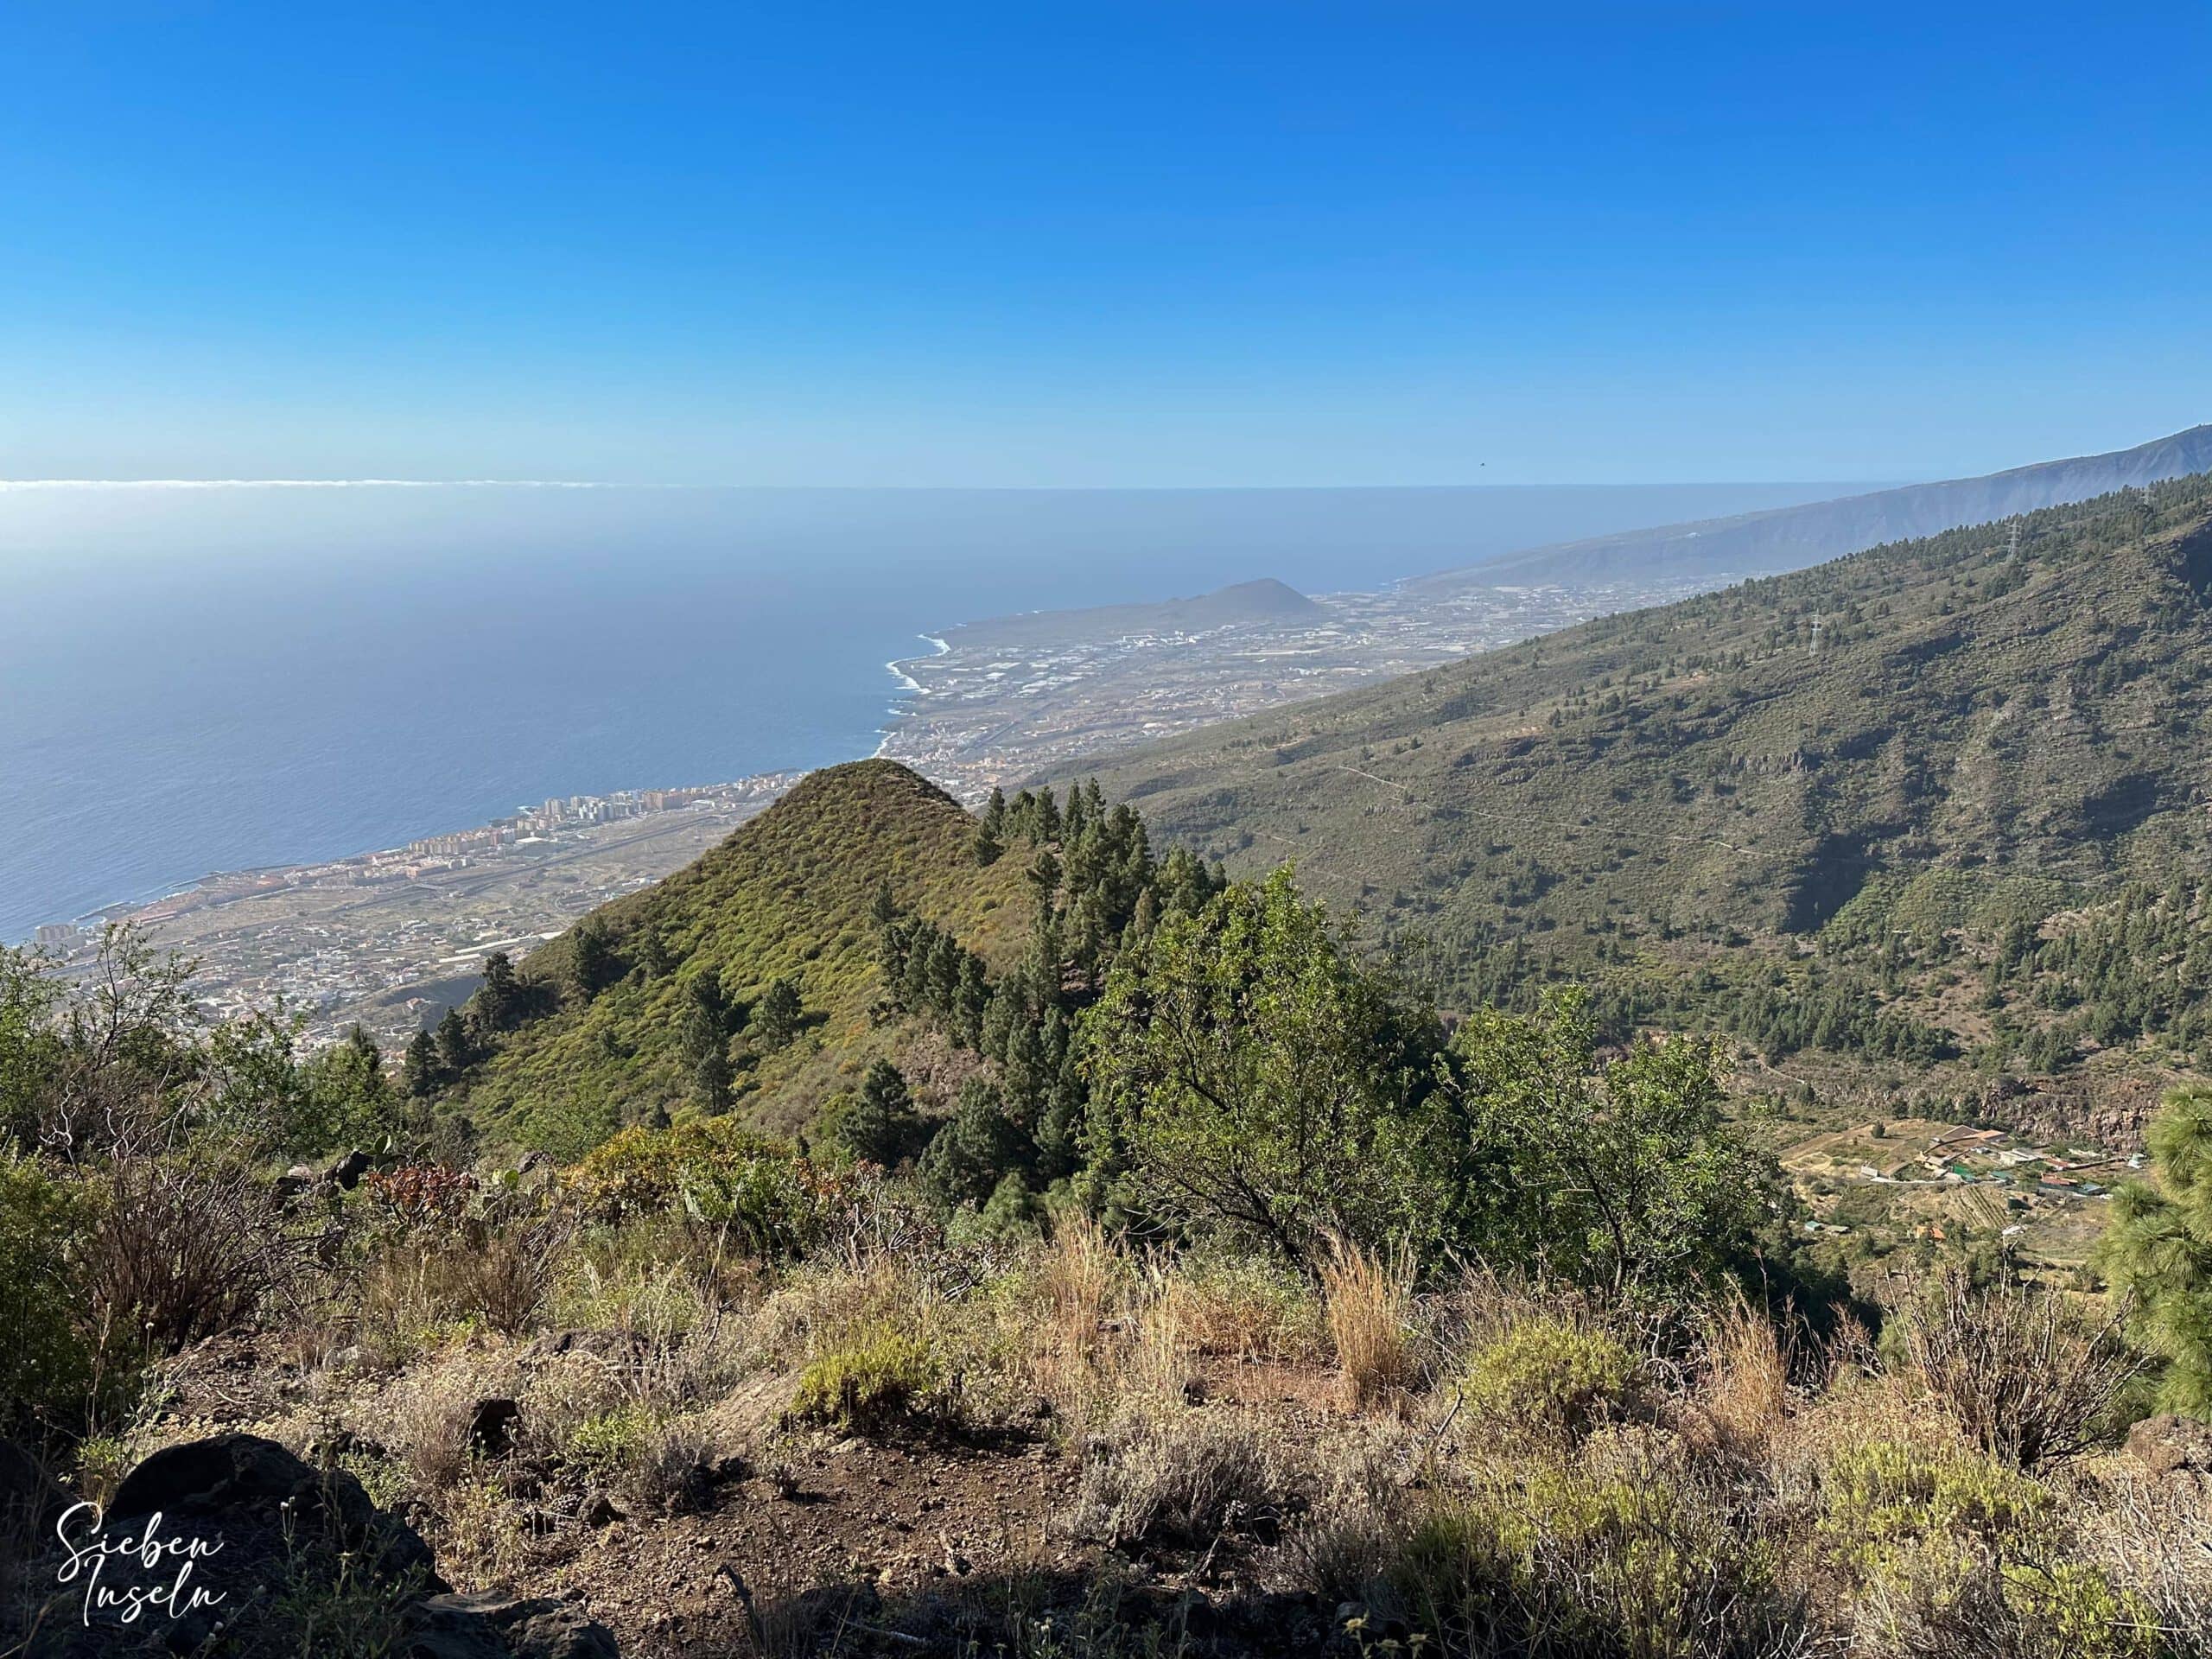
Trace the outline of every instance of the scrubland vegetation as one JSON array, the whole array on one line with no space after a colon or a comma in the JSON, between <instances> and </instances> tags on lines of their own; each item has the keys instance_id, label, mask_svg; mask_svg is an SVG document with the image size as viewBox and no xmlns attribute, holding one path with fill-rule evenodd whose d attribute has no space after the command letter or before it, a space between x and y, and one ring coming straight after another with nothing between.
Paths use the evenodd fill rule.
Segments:
<instances>
[{"instance_id":1,"label":"scrubland vegetation","mask_svg":"<svg viewBox=\"0 0 2212 1659\"><path fill-rule=\"evenodd\" d=\"M2212 1652L2212 1437L2191 1421L2212 1385L2206 1101L2178 1095L2154 1139L2158 1179L2130 1192L2094 1281L2037 1288L1983 1261L1859 1300L1799 1258L1790 1194L1727 1116L1716 1052L1681 1037L1605 1048L1575 999L1446 1022L1304 901L1289 874L1227 888L1188 864L1164 883L1147 855L1071 880L1061 859L1090 829L1047 830L1031 797L961 857L1024 866L1033 921L1027 952L988 959L889 897L875 907L874 1056L838 1070L804 1133L775 1136L702 1096L614 1132L567 1165L456 1134L451 1103L415 1095L359 1043L302 1058L281 1019L201 1029L181 970L118 938L103 978L67 988L10 957L1 1001L0 1348L7 1434L95 1500L155 1448L228 1427L265 1435L346 1476L421 1532L451 1582L575 1599L639 1653L1736 1655L2131 1659ZM397 1587L301 1569L252 1636L264 1652L398 1652ZM969 1055L928 1076L887 1054ZM19 1624L42 1589L29 1574L9 1586Z\"/></svg>"},{"instance_id":2,"label":"scrubland vegetation","mask_svg":"<svg viewBox=\"0 0 2212 1659\"><path fill-rule=\"evenodd\" d=\"M180 966L117 934L94 975L64 985L29 956L0 956L0 1466L12 1629L40 1618L40 1470L100 1502L162 1446L246 1429L308 1459L351 1513L404 1519L461 1587L566 1598L614 1629L628 1653L1416 1654L1622 1659L2150 1659L2212 1653L2212 1096L2199 1084L2206 906L2171 792L2207 583L2202 484L1936 539L1624 620L1303 715L1305 736L1233 737L1205 803L1318 855L1234 880L1091 786L996 796L979 816L887 761L820 772L686 873L600 912L524 962L488 962L482 989L391 1065L364 1037L307 1056L285 1012L207 1027ZM2028 1271L2001 1240L1822 1255L1732 1063L1816 1051L1911 1081L2102 1065L2165 1089L2145 1168L2078 1268ZM241 1653L413 1653L429 1568L380 1574L358 1548L294 1554L289 1530L264 1599L224 1640ZM1187 779L1143 786L1192 833ZM1548 823L1542 868L1499 824ZM1387 810L1342 798L1397 773ZM1319 906L1357 868L1353 906Z\"/></svg>"}]
</instances>

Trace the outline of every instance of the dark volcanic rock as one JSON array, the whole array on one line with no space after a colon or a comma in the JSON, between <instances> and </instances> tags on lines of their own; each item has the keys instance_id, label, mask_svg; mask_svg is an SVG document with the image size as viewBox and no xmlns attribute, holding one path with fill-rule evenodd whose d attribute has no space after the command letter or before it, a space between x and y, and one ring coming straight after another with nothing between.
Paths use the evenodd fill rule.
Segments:
<instances>
[{"instance_id":1,"label":"dark volcanic rock","mask_svg":"<svg viewBox=\"0 0 2212 1659\"><path fill-rule=\"evenodd\" d=\"M562 1602L546 1599L515 1599L490 1595L444 1594L425 1600L410 1611L407 1659L618 1659L617 1645L610 1631Z\"/></svg>"},{"instance_id":2,"label":"dark volcanic rock","mask_svg":"<svg viewBox=\"0 0 2212 1659\"><path fill-rule=\"evenodd\" d=\"M512 1451L520 1426L522 1414L518 1402L508 1398L487 1398L478 1402L473 1409L468 1433L470 1443L483 1457L495 1460L506 1457Z\"/></svg>"},{"instance_id":3,"label":"dark volcanic rock","mask_svg":"<svg viewBox=\"0 0 2212 1659\"><path fill-rule=\"evenodd\" d=\"M273 1440L228 1433L156 1452L125 1476L103 1519L100 1535L108 1540L145 1536L160 1516L156 1536L179 1547L198 1542L210 1552L192 1561L194 1584L221 1598L158 1626L173 1650L190 1651L223 1629L251 1629L276 1587L335 1579L340 1560L402 1596L442 1591L429 1548L411 1529L376 1508L354 1477L342 1470L318 1471ZM174 1579L180 1565L174 1558L146 1572L125 1562L117 1580L161 1585Z\"/></svg>"},{"instance_id":4,"label":"dark volcanic rock","mask_svg":"<svg viewBox=\"0 0 2212 1659\"><path fill-rule=\"evenodd\" d=\"M309 1630L301 1608L319 1607L315 1618L367 1619L380 1628L373 1638L394 1659L617 1659L617 1643L605 1629L556 1600L454 1595L436 1573L430 1549L406 1522L378 1509L350 1473L310 1465L276 1442L233 1432L167 1448L144 1459L124 1479L94 1535L90 1514L70 1543L111 1552L101 1564L99 1585L111 1598L86 1620L79 1617L88 1578L64 1579L67 1554L50 1547L30 1571L54 1577L72 1614L28 1650L38 1659L83 1659L110 1652L297 1653ZM0 1441L0 1495L21 1475L29 1505L47 1510L62 1497L29 1461ZM160 1600L127 1625L118 1621L120 1595L168 1591L183 1573L188 1592L174 1618ZM149 1539L162 1546L150 1560L143 1559Z\"/></svg>"}]
</instances>

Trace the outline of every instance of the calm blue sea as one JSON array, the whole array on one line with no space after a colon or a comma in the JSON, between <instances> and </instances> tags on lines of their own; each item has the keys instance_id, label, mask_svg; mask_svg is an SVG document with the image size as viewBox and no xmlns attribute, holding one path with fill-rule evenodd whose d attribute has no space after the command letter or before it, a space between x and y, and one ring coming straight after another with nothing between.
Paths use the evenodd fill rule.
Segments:
<instances>
[{"instance_id":1,"label":"calm blue sea","mask_svg":"<svg viewBox=\"0 0 2212 1659\"><path fill-rule=\"evenodd\" d=\"M0 942L118 900L149 897L210 872L333 857L478 823L548 796L714 780L865 755L874 748L897 689L886 661L925 651L918 636L964 620L1032 608L1170 597L1268 575L1313 593L1358 588L1547 541L1838 494L1838 486L1719 486L1657 489L1091 493L355 489L0 490Z\"/></svg>"}]
</instances>

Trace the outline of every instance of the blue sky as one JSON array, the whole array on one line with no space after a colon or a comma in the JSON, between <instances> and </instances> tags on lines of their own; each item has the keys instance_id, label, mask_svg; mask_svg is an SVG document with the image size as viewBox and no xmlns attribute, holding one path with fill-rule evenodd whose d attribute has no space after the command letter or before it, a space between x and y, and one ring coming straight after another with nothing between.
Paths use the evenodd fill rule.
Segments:
<instances>
[{"instance_id":1,"label":"blue sky","mask_svg":"<svg viewBox=\"0 0 2212 1659\"><path fill-rule=\"evenodd\" d=\"M542 477L664 483L1046 485L1589 482L1932 477L2128 444L2212 416L2212 7L1751 6L1079 5L117 5L99 0L14 0L0 22L0 477Z\"/></svg>"}]
</instances>

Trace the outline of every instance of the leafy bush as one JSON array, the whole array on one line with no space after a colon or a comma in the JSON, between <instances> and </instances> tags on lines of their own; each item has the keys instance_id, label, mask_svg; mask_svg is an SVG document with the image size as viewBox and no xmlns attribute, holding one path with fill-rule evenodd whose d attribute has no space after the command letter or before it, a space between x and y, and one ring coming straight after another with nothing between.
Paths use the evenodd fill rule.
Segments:
<instances>
[{"instance_id":1,"label":"leafy bush","mask_svg":"<svg viewBox=\"0 0 2212 1659\"><path fill-rule=\"evenodd\" d=\"M921 1413L945 1382L944 1366L934 1349L920 1339L887 1328L817 1358L802 1372L790 1409L797 1421L858 1433L877 1433Z\"/></svg>"},{"instance_id":2,"label":"leafy bush","mask_svg":"<svg viewBox=\"0 0 2212 1659\"><path fill-rule=\"evenodd\" d=\"M0 1434L28 1426L24 1419L59 1420L79 1414L94 1377L93 1353L78 1319L76 1299L67 1274L67 1253L86 1218L79 1195L33 1160L0 1152Z\"/></svg>"},{"instance_id":3,"label":"leafy bush","mask_svg":"<svg viewBox=\"0 0 2212 1659\"><path fill-rule=\"evenodd\" d=\"M1895 1575L1917 1546L1935 1546L1962 1575L1974 1558L1986 1550L2016 1552L2037 1535L2051 1514L2056 1499L2050 1489L1980 1453L1957 1447L1929 1447L1899 1440L1873 1440L1842 1451L1829 1462L1821 1475L1821 1512L1815 1529L1833 1553L1864 1580Z\"/></svg>"},{"instance_id":4,"label":"leafy bush","mask_svg":"<svg viewBox=\"0 0 2212 1659\"><path fill-rule=\"evenodd\" d=\"M566 1452L570 1460L604 1478L620 1470L640 1457L658 1425L653 1414L633 1403L590 1415L575 1426L567 1437Z\"/></svg>"},{"instance_id":5,"label":"leafy bush","mask_svg":"<svg viewBox=\"0 0 2212 1659\"><path fill-rule=\"evenodd\" d=\"M1384 1580L1403 1618L1450 1653L1504 1659L1580 1659L1590 1655L1632 1656L1636 1659L1755 1659L1802 1651L1808 1617L1801 1601L1782 1589L1772 1547L1733 1523L1725 1497L1672 1469L1599 1473L1539 1465L1518 1480L1496 1482L1440 1504L1416 1523L1385 1568Z\"/></svg>"},{"instance_id":6,"label":"leafy bush","mask_svg":"<svg viewBox=\"0 0 2212 1659\"><path fill-rule=\"evenodd\" d=\"M608 1223L671 1211L731 1235L747 1252L772 1261L801 1255L826 1223L831 1195L829 1184L785 1144L753 1134L725 1117L688 1121L665 1128L635 1127L621 1131L589 1154L568 1173L567 1185L585 1216Z\"/></svg>"},{"instance_id":7,"label":"leafy bush","mask_svg":"<svg viewBox=\"0 0 2212 1659\"><path fill-rule=\"evenodd\" d=\"M1612 1332L1561 1312L1533 1311L1521 1314L1499 1331L1479 1342L1470 1357L1460 1384L1466 1408L1477 1421L1528 1427L1542 1433L1576 1434L1632 1402L1642 1382L1642 1365L1637 1355Z\"/></svg>"},{"instance_id":8,"label":"leafy bush","mask_svg":"<svg viewBox=\"0 0 2212 1659\"><path fill-rule=\"evenodd\" d=\"M1725 1093L1716 1051L1684 1037L1632 1043L1624 1057L1599 1064L1597 1027L1579 991L1550 995L1535 1017L1477 1008L1455 1031L1441 1067L1463 1122L1467 1152L1456 1192L1459 1239L1470 1254L1494 1262L1533 1261L1606 1298L1679 1312L1694 1308L1738 1261L1764 1218L1764 1171L1721 1113Z\"/></svg>"},{"instance_id":9,"label":"leafy bush","mask_svg":"<svg viewBox=\"0 0 2212 1659\"><path fill-rule=\"evenodd\" d=\"M2056 1560L2047 1566L2017 1563L2005 1566L2001 1575L2003 1601L2015 1624L2033 1637L2026 1650L2052 1659L2158 1659L2168 1652L2156 1614L2139 1595L2114 1586L2101 1570L2079 1563Z\"/></svg>"},{"instance_id":10,"label":"leafy bush","mask_svg":"<svg viewBox=\"0 0 2212 1659\"><path fill-rule=\"evenodd\" d=\"M1326 1258L1332 1236L1377 1247L1397 1236L1432 1240L1449 1201L1448 1127L1432 1107L1431 1056L1442 1034L1435 1018L1355 957L1319 907L1303 903L1287 868L1258 885L1233 885L1197 916L1173 915L1116 963L1102 1000L1083 1015L1085 1063L1093 1094L1086 1146L1093 1162L1120 1171L1121 1198L1135 1212L1257 1242L1307 1269Z\"/></svg>"}]
</instances>

